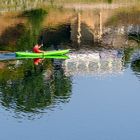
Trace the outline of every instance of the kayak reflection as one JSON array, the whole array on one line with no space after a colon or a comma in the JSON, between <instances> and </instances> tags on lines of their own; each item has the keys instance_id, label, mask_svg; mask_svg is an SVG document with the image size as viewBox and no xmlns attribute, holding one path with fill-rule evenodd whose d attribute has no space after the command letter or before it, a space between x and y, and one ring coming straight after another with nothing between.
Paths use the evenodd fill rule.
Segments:
<instances>
[{"instance_id":1,"label":"kayak reflection","mask_svg":"<svg viewBox=\"0 0 140 140\"><path fill-rule=\"evenodd\" d=\"M37 65L40 63L42 63L43 59L37 58L34 59L34 64Z\"/></svg>"},{"instance_id":2,"label":"kayak reflection","mask_svg":"<svg viewBox=\"0 0 140 140\"><path fill-rule=\"evenodd\" d=\"M69 59L69 56L65 55L61 55L59 56L51 56L37 57L31 57L33 56L27 57L22 57L16 56L16 58L20 60L21 59L33 59L33 61L34 65L38 65L42 63L45 59L65 59L63 60L68 59Z\"/></svg>"}]
</instances>

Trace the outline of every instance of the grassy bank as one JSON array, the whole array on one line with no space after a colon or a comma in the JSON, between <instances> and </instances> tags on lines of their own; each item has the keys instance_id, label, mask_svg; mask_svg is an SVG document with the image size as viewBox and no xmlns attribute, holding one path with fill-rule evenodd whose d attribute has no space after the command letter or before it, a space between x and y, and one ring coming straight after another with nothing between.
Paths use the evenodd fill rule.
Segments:
<instances>
[{"instance_id":1,"label":"grassy bank","mask_svg":"<svg viewBox=\"0 0 140 140\"><path fill-rule=\"evenodd\" d=\"M1 11L5 12L3 11L19 10L23 10L27 9L36 8L42 7L50 5L54 6L55 5L60 5L62 6L66 4L86 4L84 3L88 4L107 3L112 4L110 3L115 4L136 4L140 3L140 1L138 0L122 0L124 1L120 0L25 0L27 1L19 0L0 0L0 11Z\"/></svg>"},{"instance_id":2,"label":"grassy bank","mask_svg":"<svg viewBox=\"0 0 140 140\"><path fill-rule=\"evenodd\" d=\"M140 2L139 0L122 0L124 1L120 0L51 0L54 1L54 2L59 4L60 3L119 3L117 4L121 3L119 4L124 3L135 3Z\"/></svg>"}]
</instances>

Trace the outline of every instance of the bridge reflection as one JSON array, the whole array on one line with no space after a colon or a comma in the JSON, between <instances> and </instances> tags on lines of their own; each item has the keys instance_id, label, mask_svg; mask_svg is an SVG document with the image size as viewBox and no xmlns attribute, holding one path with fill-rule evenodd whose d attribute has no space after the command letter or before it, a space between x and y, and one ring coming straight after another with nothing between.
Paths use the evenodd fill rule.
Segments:
<instances>
[{"instance_id":1,"label":"bridge reflection","mask_svg":"<svg viewBox=\"0 0 140 140\"><path fill-rule=\"evenodd\" d=\"M119 74L121 74L123 71L123 52L116 50L105 50L103 51L90 51L86 53L82 52L75 52L69 55L70 59L64 61L63 66L65 74L65 75L69 76L82 75L95 75L93 76L102 75Z\"/></svg>"}]
</instances>

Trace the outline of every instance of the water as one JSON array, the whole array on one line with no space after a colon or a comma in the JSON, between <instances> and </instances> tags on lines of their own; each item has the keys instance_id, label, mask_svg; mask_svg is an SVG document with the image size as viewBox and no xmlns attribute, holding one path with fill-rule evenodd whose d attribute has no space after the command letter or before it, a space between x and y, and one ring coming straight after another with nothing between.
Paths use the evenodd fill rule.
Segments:
<instances>
[{"instance_id":1,"label":"water","mask_svg":"<svg viewBox=\"0 0 140 140\"><path fill-rule=\"evenodd\" d=\"M140 115L139 108L140 104L139 100L140 96L139 92L140 88L140 50L139 46L140 38L140 29L139 10L138 6L126 4L131 8L122 8L121 4L115 8L109 4L107 7L101 10L98 4L94 7L84 10L83 5L81 10L63 9L62 7L56 8L37 9L19 12L19 11L8 13L1 14L0 31L0 118L0 139L5 140L9 139L13 140L18 139L22 140L27 139L42 140L46 139L51 140L64 139L99 140L140 140L140 130ZM33 45L39 42L44 43L43 50L66 49L72 49L68 55L70 59L44 59L37 65L34 64L34 59L29 58L23 59L18 59L13 52L20 51L32 51Z\"/></svg>"},{"instance_id":2,"label":"water","mask_svg":"<svg viewBox=\"0 0 140 140\"><path fill-rule=\"evenodd\" d=\"M16 59L15 54L16 53L3 53L5 54L0 54L0 60L8 60L6 59L10 60L8 59L12 60L10 59Z\"/></svg>"},{"instance_id":3,"label":"water","mask_svg":"<svg viewBox=\"0 0 140 140\"><path fill-rule=\"evenodd\" d=\"M4 102L2 99L6 93L1 94L1 111L0 121L2 129L1 130L1 139L7 139L10 137L12 139L20 139L21 135L23 139L44 139L44 137L51 139L80 139L78 138L85 139L85 138L92 139L133 139L131 138L138 139L139 137L139 115L140 117L139 108L139 92L138 92L140 88L139 83L139 79L130 68L126 68L122 73L117 75L99 76L100 77L92 76L78 76L76 75L72 77L70 82L72 85L71 94L67 96L55 96L52 104L47 107L40 109L38 102L35 103L36 109L34 110L39 110L39 112L35 112L31 110L28 111L22 110L27 103L20 106L16 105L16 100L18 100L18 95L17 98L14 92L11 96L13 99L9 107L4 107L2 102ZM42 92L35 98L40 98ZM23 94L28 94L24 92L20 96L26 96ZM4 135L8 131L9 135ZM30 102L34 101L31 98ZM36 86L32 86L31 89L33 88ZM46 86L46 82L44 82ZM29 90L29 94L31 94Z\"/></svg>"}]
</instances>

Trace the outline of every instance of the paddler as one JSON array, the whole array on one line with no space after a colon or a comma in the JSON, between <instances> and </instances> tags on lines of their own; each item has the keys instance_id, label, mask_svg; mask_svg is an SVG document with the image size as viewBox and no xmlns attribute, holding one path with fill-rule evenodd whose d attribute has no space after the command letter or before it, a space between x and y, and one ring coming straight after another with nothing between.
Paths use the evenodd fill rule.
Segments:
<instances>
[{"instance_id":1,"label":"paddler","mask_svg":"<svg viewBox=\"0 0 140 140\"><path fill-rule=\"evenodd\" d=\"M36 53L41 53L46 51L40 50L40 48L44 45L42 44L36 44L33 49L33 52Z\"/></svg>"},{"instance_id":2,"label":"paddler","mask_svg":"<svg viewBox=\"0 0 140 140\"><path fill-rule=\"evenodd\" d=\"M42 53L46 51L40 50L40 48L44 45L42 44L36 44L33 49L33 52L36 53ZM39 58L35 58L37 59L34 59L34 64L37 65L42 62L43 59Z\"/></svg>"}]
</instances>

